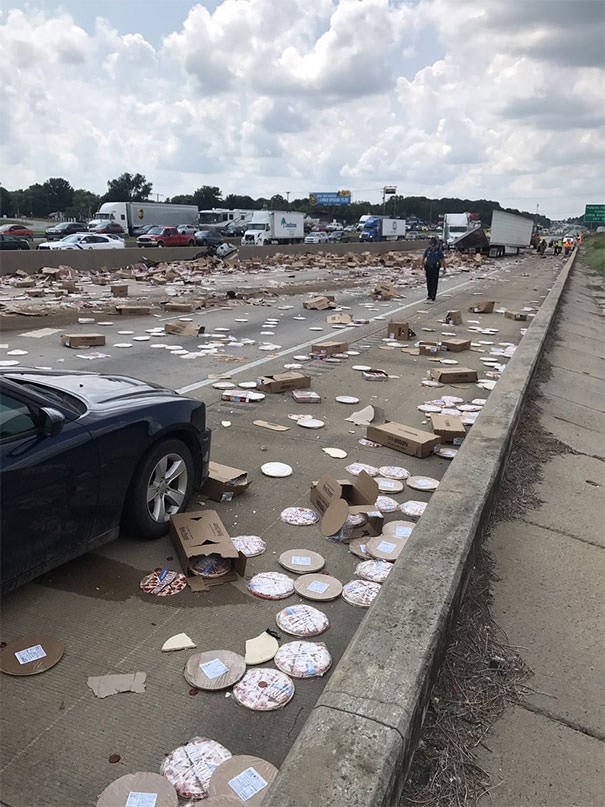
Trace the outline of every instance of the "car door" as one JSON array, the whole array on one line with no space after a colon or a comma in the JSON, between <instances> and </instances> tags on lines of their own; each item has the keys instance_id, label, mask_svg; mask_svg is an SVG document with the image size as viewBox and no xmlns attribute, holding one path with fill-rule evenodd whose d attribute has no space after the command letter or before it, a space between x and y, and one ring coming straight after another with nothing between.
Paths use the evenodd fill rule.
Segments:
<instances>
[{"instance_id":1,"label":"car door","mask_svg":"<svg viewBox=\"0 0 605 807\"><path fill-rule=\"evenodd\" d=\"M2 587L8 589L86 551L92 534L96 513L99 478L99 463L95 446L88 431L75 419L66 419L56 435L47 434L41 426L42 411L38 403L33 403L26 390L14 389L0 393L0 498L2 529Z\"/></svg>"}]
</instances>

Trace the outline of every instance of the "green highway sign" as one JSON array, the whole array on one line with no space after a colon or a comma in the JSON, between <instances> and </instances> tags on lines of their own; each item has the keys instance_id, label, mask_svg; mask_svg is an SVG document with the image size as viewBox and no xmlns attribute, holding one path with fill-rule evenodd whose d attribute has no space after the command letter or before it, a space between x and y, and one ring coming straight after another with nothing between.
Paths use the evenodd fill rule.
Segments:
<instances>
[{"instance_id":1,"label":"green highway sign","mask_svg":"<svg viewBox=\"0 0 605 807\"><path fill-rule=\"evenodd\" d=\"M592 223L605 224L605 204L587 204L585 208L584 221L585 224Z\"/></svg>"}]
</instances>

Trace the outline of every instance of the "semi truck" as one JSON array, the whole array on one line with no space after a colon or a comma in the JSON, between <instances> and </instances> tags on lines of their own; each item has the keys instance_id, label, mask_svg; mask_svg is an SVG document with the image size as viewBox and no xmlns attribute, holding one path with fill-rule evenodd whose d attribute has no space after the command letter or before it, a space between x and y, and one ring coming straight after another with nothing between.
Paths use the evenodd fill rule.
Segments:
<instances>
[{"instance_id":1,"label":"semi truck","mask_svg":"<svg viewBox=\"0 0 605 807\"><path fill-rule=\"evenodd\" d=\"M133 230L144 225L171 226L186 225L199 226L199 211L197 206L147 202L128 202L105 202L94 215L93 220L88 223L89 228L111 221L119 223L132 236Z\"/></svg>"},{"instance_id":2,"label":"semi truck","mask_svg":"<svg viewBox=\"0 0 605 807\"><path fill-rule=\"evenodd\" d=\"M252 218L241 240L242 245L260 246L274 243L281 244L302 243L304 239L304 214L299 212L283 211L254 211Z\"/></svg>"},{"instance_id":3,"label":"semi truck","mask_svg":"<svg viewBox=\"0 0 605 807\"><path fill-rule=\"evenodd\" d=\"M466 212L464 213L448 213L444 214L442 238L443 242L446 247L451 247L455 244L457 240L465 235L470 231L480 226L480 220L473 219L473 214Z\"/></svg>"},{"instance_id":4,"label":"semi truck","mask_svg":"<svg viewBox=\"0 0 605 807\"><path fill-rule=\"evenodd\" d=\"M501 257L505 255L518 254L520 249L528 247L531 241L534 223L533 219L499 210L493 210L491 224L489 232L482 228L472 229L455 241L453 247L459 251L484 253L492 257Z\"/></svg>"},{"instance_id":5,"label":"semi truck","mask_svg":"<svg viewBox=\"0 0 605 807\"><path fill-rule=\"evenodd\" d=\"M405 237L406 221L402 219L387 218L380 216L371 216L366 219L360 234L360 241L364 241L369 242L374 241L403 240Z\"/></svg>"}]
</instances>

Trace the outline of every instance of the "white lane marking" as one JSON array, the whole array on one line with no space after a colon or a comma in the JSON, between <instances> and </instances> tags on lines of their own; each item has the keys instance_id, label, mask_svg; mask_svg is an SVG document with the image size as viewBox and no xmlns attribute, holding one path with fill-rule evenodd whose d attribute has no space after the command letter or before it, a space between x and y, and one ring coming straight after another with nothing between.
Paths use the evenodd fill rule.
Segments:
<instances>
[{"instance_id":1,"label":"white lane marking","mask_svg":"<svg viewBox=\"0 0 605 807\"><path fill-rule=\"evenodd\" d=\"M247 372L274 360L302 350L317 342L319 338L315 338L290 348L284 349L267 357L263 357L240 367L229 370L230 375L236 375ZM391 316L399 312L426 302L423 298L397 307L387 312L382 312L375 317L370 318L370 323L379 318L379 322L387 316ZM205 379L205 380L193 383L175 390L180 394L186 394L209 385L213 383L217 379ZM463 283L447 288L448 293L461 289L469 285L477 283L473 280L468 280ZM338 338L351 331L357 331L356 327L350 327L338 330ZM483 279L487 279L497 272L496 268Z\"/></svg>"}]
</instances>

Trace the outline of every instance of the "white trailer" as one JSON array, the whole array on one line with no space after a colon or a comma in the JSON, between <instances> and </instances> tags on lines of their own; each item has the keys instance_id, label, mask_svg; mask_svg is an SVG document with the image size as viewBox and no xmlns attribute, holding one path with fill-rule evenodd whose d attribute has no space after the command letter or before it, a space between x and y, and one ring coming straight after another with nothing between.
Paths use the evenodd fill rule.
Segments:
<instances>
[{"instance_id":1,"label":"white trailer","mask_svg":"<svg viewBox=\"0 0 605 807\"><path fill-rule=\"evenodd\" d=\"M114 221L120 224L128 233L132 234L133 229L147 224L162 226L177 226L183 224L195 226L199 226L199 211L197 206L147 202L107 202L102 204L89 225L90 227L110 221Z\"/></svg>"},{"instance_id":2,"label":"white trailer","mask_svg":"<svg viewBox=\"0 0 605 807\"><path fill-rule=\"evenodd\" d=\"M498 257L508 254L518 254L520 248L530 246L534 223L533 219L495 209L492 213L491 230L489 238L489 256Z\"/></svg>"},{"instance_id":3,"label":"white trailer","mask_svg":"<svg viewBox=\"0 0 605 807\"><path fill-rule=\"evenodd\" d=\"M366 217L360 236L360 241L372 241L401 240L405 239L406 221L402 219L387 218L379 216Z\"/></svg>"},{"instance_id":4,"label":"white trailer","mask_svg":"<svg viewBox=\"0 0 605 807\"><path fill-rule=\"evenodd\" d=\"M285 211L254 211L252 218L241 240L241 245L252 245L259 246L274 243L301 243L304 238L304 213Z\"/></svg>"}]
</instances>

